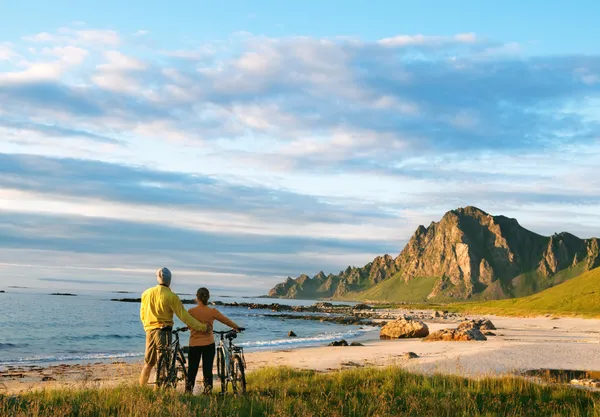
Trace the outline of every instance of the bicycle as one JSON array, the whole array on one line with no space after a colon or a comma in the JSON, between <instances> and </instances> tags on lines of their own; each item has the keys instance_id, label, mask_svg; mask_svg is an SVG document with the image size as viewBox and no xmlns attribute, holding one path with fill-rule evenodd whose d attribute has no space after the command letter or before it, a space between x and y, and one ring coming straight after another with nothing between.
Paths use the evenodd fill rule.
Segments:
<instances>
[{"instance_id":1,"label":"bicycle","mask_svg":"<svg viewBox=\"0 0 600 417\"><path fill-rule=\"evenodd\" d=\"M233 330L228 331L213 331L213 333L221 336L216 350L217 372L218 377L221 383L221 394L227 393L228 387L230 383L234 394L245 394L247 387L246 379L245 375L246 363L242 347L233 344L233 339L237 338L237 332ZM240 327L239 331L246 330Z\"/></svg>"},{"instance_id":2,"label":"bicycle","mask_svg":"<svg viewBox=\"0 0 600 417\"><path fill-rule=\"evenodd\" d=\"M156 378L156 386L159 388L176 388L179 381L186 382L187 378L186 359L180 344L179 333L182 332L188 331L187 327L171 330L171 333L174 337L169 346L160 350Z\"/></svg>"}]
</instances>

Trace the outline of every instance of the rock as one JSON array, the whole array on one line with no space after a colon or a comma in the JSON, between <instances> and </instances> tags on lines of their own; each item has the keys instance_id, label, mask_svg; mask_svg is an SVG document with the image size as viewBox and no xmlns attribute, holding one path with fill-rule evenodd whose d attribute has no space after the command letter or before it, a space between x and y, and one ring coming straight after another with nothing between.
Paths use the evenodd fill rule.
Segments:
<instances>
[{"instance_id":1,"label":"rock","mask_svg":"<svg viewBox=\"0 0 600 417\"><path fill-rule=\"evenodd\" d=\"M461 322L458 327L459 330L466 330L474 328L477 328L481 330L496 330L495 326L490 320L486 319L479 319L477 320L469 320Z\"/></svg>"},{"instance_id":2,"label":"rock","mask_svg":"<svg viewBox=\"0 0 600 417\"><path fill-rule=\"evenodd\" d=\"M353 305L353 310L363 310L372 309L372 307L368 305L364 304L358 304L354 306Z\"/></svg>"},{"instance_id":3,"label":"rock","mask_svg":"<svg viewBox=\"0 0 600 417\"><path fill-rule=\"evenodd\" d=\"M288 337L297 337L297 335L292 331L291 330L288 334Z\"/></svg>"},{"instance_id":4,"label":"rock","mask_svg":"<svg viewBox=\"0 0 600 417\"><path fill-rule=\"evenodd\" d=\"M429 330L427 325L421 321L413 320L398 319L387 323L380 331L380 339L419 338L425 337L429 335Z\"/></svg>"},{"instance_id":5,"label":"rock","mask_svg":"<svg viewBox=\"0 0 600 417\"><path fill-rule=\"evenodd\" d=\"M44 382L52 381L56 381L56 379L50 376L45 376L40 379Z\"/></svg>"},{"instance_id":6,"label":"rock","mask_svg":"<svg viewBox=\"0 0 600 417\"><path fill-rule=\"evenodd\" d=\"M420 358L418 357L420 356L413 352L408 352L403 354L403 358L408 359L409 359Z\"/></svg>"},{"instance_id":7,"label":"rock","mask_svg":"<svg viewBox=\"0 0 600 417\"><path fill-rule=\"evenodd\" d=\"M600 380L589 379L585 379L577 380L579 379L574 379L570 381L570 384L579 386L583 386L595 388L600 388Z\"/></svg>"},{"instance_id":8,"label":"rock","mask_svg":"<svg viewBox=\"0 0 600 417\"><path fill-rule=\"evenodd\" d=\"M357 342L353 342L349 345L352 346L365 346L361 343Z\"/></svg>"},{"instance_id":9,"label":"rock","mask_svg":"<svg viewBox=\"0 0 600 417\"><path fill-rule=\"evenodd\" d=\"M53 293L50 295L61 296L76 296L76 294L68 293Z\"/></svg>"},{"instance_id":10,"label":"rock","mask_svg":"<svg viewBox=\"0 0 600 417\"><path fill-rule=\"evenodd\" d=\"M328 308L332 308L333 306L333 304L328 302L318 302L320 303L316 303L314 306L319 309Z\"/></svg>"},{"instance_id":11,"label":"rock","mask_svg":"<svg viewBox=\"0 0 600 417\"><path fill-rule=\"evenodd\" d=\"M341 341L335 341L331 342L328 346L348 346L348 342L343 339L339 340Z\"/></svg>"},{"instance_id":12,"label":"rock","mask_svg":"<svg viewBox=\"0 0 600 417\"><path fill-rule=\"evenodd\" d=\"M483 331L485 332L481 332L486 336L496 336L496 334L494 332L490 331Z\"/></svg>"},{"instance_id":13,"label":"rock","mask_svg":"<svg viewBox=\"0 0 600 417\"><path fill-rule=\"evenodd\" d=\"M438 318L443 317L443 314L436 310L432 313L432 318Z\"/></svg>"},{"instance_id":14,"label":"rock","mask_svg":"<svg viewBox=\"0 0 600 417\"><path fill-rule=\"evenodd\" d=\"M4 290L0 290L0 293L5 293L5 291Z\"/></svg>"},{"instance_id":15,"label":"rock","mask_svg":"<svg viewBox=\"0 0 600 417\"><path fill-rule=\"evenodd\" d=\"M214 301L210 303L213 305L216 306L222 306L225 304L221 301Z\"/></svg>"},{"instance_id":16,"label":"rock","mask_svg":"<svg viewBox=\"0 0 600 417\"><path fill-rule=\"evenodd\" d=\"M474 327L467 329L443 329L432 333L423 340L425 341L483 341L488 340L483 334L478 327Z\"/></svg>"}]
</instances>

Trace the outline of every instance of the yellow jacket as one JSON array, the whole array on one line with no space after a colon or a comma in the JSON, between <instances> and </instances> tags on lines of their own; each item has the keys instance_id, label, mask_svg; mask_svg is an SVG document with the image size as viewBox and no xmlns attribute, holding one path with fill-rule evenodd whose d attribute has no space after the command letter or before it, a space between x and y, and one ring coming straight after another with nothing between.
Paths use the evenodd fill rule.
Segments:
<instances>
[{"instance_id":1,"label":"yellow jacket","mask_svg":"<svg viewBox=\"0 0 600 417\"><path fill-rule=\"evenodd\" d=\"M209 326L196 320L187 312L178 296L170 290L170 288L162 285L158 285L145 291L142 295L140 313L140 318L145 331L161 328L168 326L173 326L173 313L191 329L202 332L208 332Z\"/></svg>"}]
</instances>

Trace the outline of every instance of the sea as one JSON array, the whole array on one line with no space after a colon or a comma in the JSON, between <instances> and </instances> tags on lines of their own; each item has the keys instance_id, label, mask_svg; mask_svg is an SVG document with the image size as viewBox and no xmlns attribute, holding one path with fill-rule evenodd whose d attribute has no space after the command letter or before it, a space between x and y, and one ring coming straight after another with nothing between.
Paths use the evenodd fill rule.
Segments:
<instances>
[{"instance_id":1,"label":"sea","mask_svg":"<svg viewBox=\"0 0 600 417\"><path fill-rule=\"evenodd\" d=\"M38 365L43 366L66 363L81 363L123 360L128 361L144 358L145 334L139 318L139 303L110 301L114 298L138 298L141 294L134 293L126 294L107 291L91 291L78 293L74 296L53 295L49 292L24 288L8 288L5 293L0 293L0 370L10 366ZM238 336L237 343L247 351L294 349L304 347L324 345L335 340L359 341L376 338L378 329L368 326L346 325L317 321L279 318L270 310L260 310L237 307L222 306L217 308L228 317L247 330ZM291 305L313 305L315 300L273 300L261 298L233 297L218 295L211 297L211 301L257 303L269 303L274 302ZM225 326L215 321L215 330L226 330ZM187 345L188 333L183 333L181 345ZM181 299L193 299L191 295L181 294ZM292 330L298 337L287 337ZM176 327L183 325L176 317ZM184 305L187 309L193 305Z\"/></svg>"}]
</instances>

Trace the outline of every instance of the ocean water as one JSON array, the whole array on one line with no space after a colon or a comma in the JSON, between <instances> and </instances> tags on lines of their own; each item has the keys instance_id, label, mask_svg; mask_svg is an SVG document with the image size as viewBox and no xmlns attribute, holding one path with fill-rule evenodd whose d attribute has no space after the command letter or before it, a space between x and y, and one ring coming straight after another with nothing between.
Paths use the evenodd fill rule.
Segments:
<instances>
[{"instance_id":1,"label":"ocean water","mask_svg":"<svg viewBox=\"0 0 600 417\"><path fill-rule=\"evenodd\" d=\"M10 365L44 365L75 362L95 362L107 360L122 360L143 358L145 334L139 319L139 304L110 301L111 298L139 297L139 294L116 294L108 292L98 292L68 296L57 296L25 289L9 289L7 293L0 294L0 369ZM313 321L275 318L270 310L253 310L237 307L218 307L221 312L247 329L236 341L248 351L287 349L322 345L341 338L348 340L363 340L376 337L375 328L364 326L349 326ZM216 296L211 300L246 302L268 303L272 300L259 299L220 297ZM312 305L316 301L290 300L280 300L276 302L294 305ZM182 344L186 346L189 333L183 333ZM215 322L215 330L227 329L222 324ZM291 329L297 334L297 338L286 337ZM184 325L176 319L176 325ZM181 298L194 298L191 296L181 296Z\"/></svg>"}]
</instances>

